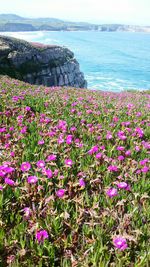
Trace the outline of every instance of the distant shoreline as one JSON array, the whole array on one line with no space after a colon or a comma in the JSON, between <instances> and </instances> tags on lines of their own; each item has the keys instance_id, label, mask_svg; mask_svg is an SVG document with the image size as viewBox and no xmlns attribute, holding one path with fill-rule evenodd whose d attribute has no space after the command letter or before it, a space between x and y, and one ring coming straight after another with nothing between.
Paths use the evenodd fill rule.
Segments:
<instances>
[{"instance_id":1,"label":"distant shoreline","mask_svg":"<svg viewBox=\"0 0 150 267\"><path fill-rule=\"evenodd\" d=\"M106 31L90 30L68 30L70 31L66 30L67 31L63 30L56 31L39 30L36 31L36 30L32 31L0 31L0 35L3 35L3 33L16 33L18 32L22 33L39 32L47 32L45 33L50 32L95 32L104 33L104 32L109 34L110 33L119 33L117 32L121 33L119 32L126 33L143 33L150 34L150 31L120 31L122 30L118 31Z\"/></svg>"},{"instance_id":2,"label":"distant shoreline","mask_svg":"<svg viewBox=\"0 0 150 267\"><path fill-rule=\"evenodd\" d=\"M150 26L131 25L127 24L112 23L98 24L100 23L94 24L93 23L81 22L65 21L60 19L54 18L27 18L19 16L15 14L0 14L0 32L7 32L38 31L63 31L67 32L71 31L88 31L109 32L118 32L116 31L123 32L146 32L150 33Z\"/></svg>"}]
</instances>

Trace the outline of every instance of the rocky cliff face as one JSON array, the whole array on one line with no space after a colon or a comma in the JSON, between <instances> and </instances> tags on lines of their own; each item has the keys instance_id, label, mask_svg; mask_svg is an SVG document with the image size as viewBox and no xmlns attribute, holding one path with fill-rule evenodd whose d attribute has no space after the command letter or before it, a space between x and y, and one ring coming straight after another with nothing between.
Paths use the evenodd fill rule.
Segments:
<instances>
[{"instance_id":1,"label":"rocky cliff face","mask_svg":"<svg viewBox=\"0 0 150 267\"><path fill-rule=\"evenodd\" d=\"M0 36L0 74L6 74L12 77L34 84L50 86L68 86L84 88L88 86L82 72L80 72L79 64L75 58L73 53L68 49L63 47L57 46L47 46L35 43L32 44L25 41L13 38L8 37Z\"/></svg>"}]
</instances>

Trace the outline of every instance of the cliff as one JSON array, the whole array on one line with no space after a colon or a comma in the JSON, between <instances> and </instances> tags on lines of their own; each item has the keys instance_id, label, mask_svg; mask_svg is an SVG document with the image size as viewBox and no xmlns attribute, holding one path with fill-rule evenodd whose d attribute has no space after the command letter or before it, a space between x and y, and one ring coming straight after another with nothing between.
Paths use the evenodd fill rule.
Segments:
<instances>
[{"instance_id":1,"label":"cliff","mask_svg":"<svg viewBox=\"0 0 150 267\"><path fill-rule=\"evenodd\" d=\"M0 36L0 74L5 75L9 75L10 77L19 79L32 84L42 84L48 86L64 86L81 87L79 88L87 87L87 83L82 72L80 71L79 64L75 58L73 53L69 49L55 45L51 46L49 45L47 46L36 43L29 43L25 41L14 38Z\"/></svg>"}]
</instances>

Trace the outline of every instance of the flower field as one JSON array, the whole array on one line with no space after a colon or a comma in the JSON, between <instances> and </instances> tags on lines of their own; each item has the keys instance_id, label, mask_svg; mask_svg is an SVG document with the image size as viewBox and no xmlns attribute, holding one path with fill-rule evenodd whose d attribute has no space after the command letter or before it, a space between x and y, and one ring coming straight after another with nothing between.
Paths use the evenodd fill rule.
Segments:
<instances>
[{"instance_id":1,"label":"flower field","mask_svg":"<svg viewBox=\"0 0 150 267\"><path fill-rule=\"evenodd\" d=\"M125 92L120 93L93 91L85 89L34 86L15 80L2 77L0 81L0 266L25 267L33 266L68 267L107 267L148 267L150 263L149 247L150 235L150 189L149 176L150 134L150 94Z\"/></svg>"}]
</instances>

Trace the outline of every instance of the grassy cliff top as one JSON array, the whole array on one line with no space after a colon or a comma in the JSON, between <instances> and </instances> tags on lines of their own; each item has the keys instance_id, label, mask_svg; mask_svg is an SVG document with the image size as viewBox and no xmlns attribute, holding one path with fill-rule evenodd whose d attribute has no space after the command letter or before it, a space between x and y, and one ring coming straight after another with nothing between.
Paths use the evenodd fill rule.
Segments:
<instances>
[{"instance_id":1,"label":"grassy cliff top","mask_svg":"<svg viewBox=\"0 0 150 267\"><path fill-rule=\"evenodd\" d=\"M148 248L150 212L149 199L149 152L150 148L149 113L150 106L148 94L126 92L116 93L110 92L92 91L85 89L35 86L5 77L1 77L0 82L0 211L1 217L0 240L0 265L16 267L23 266L64 266L68 267L75 266L98 266L102 267L109 266L148 266L149 259Z\"/></svg>"}]
</instances>

